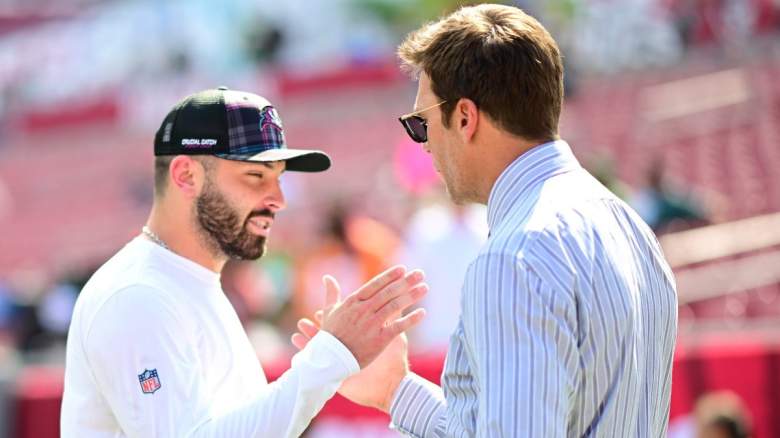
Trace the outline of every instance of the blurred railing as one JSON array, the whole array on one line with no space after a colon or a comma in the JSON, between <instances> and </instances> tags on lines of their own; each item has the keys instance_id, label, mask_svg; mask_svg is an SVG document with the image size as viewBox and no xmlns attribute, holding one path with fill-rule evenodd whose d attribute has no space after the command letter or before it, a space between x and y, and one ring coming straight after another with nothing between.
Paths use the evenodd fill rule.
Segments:
<instances>
[{"instance_id":1,"label":"blurred railing","mask_svg":"<svg viewBox=\"0 0 780 438\"><path fill-rule=\"evenodd\" d=\"M774 285L780 283L780 219L780 212L722 224L714 225L663 236L659 239L668 261L675 271L681 305L743 291Z\"/></svg>"}]
</instances>

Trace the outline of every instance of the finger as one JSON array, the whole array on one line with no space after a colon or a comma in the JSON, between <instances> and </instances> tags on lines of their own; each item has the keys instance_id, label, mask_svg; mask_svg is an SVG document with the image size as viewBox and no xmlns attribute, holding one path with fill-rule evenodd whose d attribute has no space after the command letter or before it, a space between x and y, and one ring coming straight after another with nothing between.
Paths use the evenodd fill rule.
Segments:
<instances>
[{"instance_id":1,"label":"finger","mask_svg":"<svg viewBox=\"0 0 780 438\"><path fill-rule=\"evenodd\" d=\"M399 314L420 300L428 292L428 285L424 283L421 283L409 290L408 293L402 294L388 302L376 312L376 316L382 321L388 321L392 317Z\"/></svg>"},{"instance_id":2,"label":"finger","mask_svg":"<svg viewBox=\"0 0 780 438\"><path fill-rule=\"evenodd\" d=\"M325 307L327 308L332 306L338 303L341 293L340 287L336 279L329 275L324 275L322 279L325 289L326 294L325 301Z\"/></svg>"},{"instance_id":3,"label":"finger","mask_svg":"<svg viewBox=\"0 0 780 438\"><path fill-rule=\"evenodd\" d=\"M405 275L404 277L393 282L376 294L370 299L370 309L375 312L392 300L419 284L424 278L424 273L420 270L413 270Z\"/></svg>"},{"instance_id":4,"label":"finger","mask_svg":"<svg viewBox=\"0 0 780 438\"><path fill-rule=\"evenodd\" d=\"M318 326L313 322L309 319L303 318L297 322L297 327L301 334L306 335L309 339L315 336L319 330Z\"/></svg>"},{"instance_id":5,"label":"finger","mask_svg":"<svg viewBox=\"0 0 780 438\"><path fill-rule=\"evenodd\" d=\"M372 296L392 282L400 278L405 274L406 270L405 266L397 265L386 270L373 278L356 291L357 298L361 300L366 300L372 297Z\"/></svg>"},{"instance_id":6,"label":"finger","mask_svg":"<svg viewBox=\"0 0 780 438\"><path fill-rule=\"evenodd\" d=\"M324 311L322 310L317 310L314 315L315 321L318 326L321 326L324 315Z\"/></svg>"},{"instance_id":7,"label":"finger","mask_svg":"<svg viewBox=\"0 0 780 438\"><path fill-rule=\"evenodd\" d=\"M397 319L390 324L385 328L387 337L391 339L406 331L421 322L426 314L425 309L421 308L418 308L403 317Z\"/></svg>"},{"instance_id":8,"label":"finger","mask_svg":"<svg viewBox=\"0 0 780 438\"><path fill-rule=\"evenodd\" d=\"M308 343L310 339L300 333L296 333L292 335L291 340L292 344L298 349L300 350L304 348Z\"/></svg>"}]
</instances>

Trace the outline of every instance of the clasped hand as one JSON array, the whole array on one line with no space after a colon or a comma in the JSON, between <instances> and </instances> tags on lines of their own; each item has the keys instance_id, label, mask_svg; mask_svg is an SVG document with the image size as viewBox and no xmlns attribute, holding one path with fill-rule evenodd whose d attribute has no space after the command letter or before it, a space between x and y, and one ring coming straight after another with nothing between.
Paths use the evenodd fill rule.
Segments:
<instances>
[{"instance_id":1,"label":"clasped hand","mask_svg":"<svg viewBox=\"0 0 780 438\"><path fill-rule=\"evenodd\" d=\"M329 275L323 276L326 298L325 307L316 313L314 321L304 318L298 321L298 332L292 336L292 343L301 350L320 329L327 331L338 339L350 350L363 371L345 380L338 392L356 403L377 408L387 412L395 390L408 371L407 344L404 332L421 321L425 314L424 309L419 308L402 317L402 312L415 304L428 292L428 286L423 282L424 274L418 270L407 272L403 266L395 266L378 275L342 300L340 288L336 280Z\"/></svg>"}]
</instances>

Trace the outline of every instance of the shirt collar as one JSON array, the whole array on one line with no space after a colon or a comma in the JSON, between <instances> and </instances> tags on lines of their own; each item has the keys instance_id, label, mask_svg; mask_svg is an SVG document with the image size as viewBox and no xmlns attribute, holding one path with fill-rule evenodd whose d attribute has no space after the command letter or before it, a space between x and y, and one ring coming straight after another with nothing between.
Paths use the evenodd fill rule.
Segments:
<instances>
[{"instance_id":1,"label":"shirt collar","mask_svg":"<svg viewBox=\"0 0 780 438\"><path fill-rule=\"evenodd\" d=\"M533 147L514 160L499 176L491 190L488 201L488 226L491 231L495 230L515 205L522 205L524 200L530 196L532 187L553 176L580 168L580 164L574 155L569 145L564 140L557 140ZM534 204L528 203L528 209Z\"/></svg>"}]
</instances>

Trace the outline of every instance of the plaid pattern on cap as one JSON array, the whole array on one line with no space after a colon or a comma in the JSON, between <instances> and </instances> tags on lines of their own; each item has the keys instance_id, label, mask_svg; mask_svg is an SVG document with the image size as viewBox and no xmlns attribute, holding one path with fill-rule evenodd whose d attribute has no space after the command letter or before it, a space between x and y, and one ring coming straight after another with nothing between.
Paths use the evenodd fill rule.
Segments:
<instances>
[{"instance_id":1,"label":"plaid pattern on cap","mask_svg":"<svg viewBox=\"0 0 780 438\"><path fill-rule=\"evenodd\" d=\"M253 95L230 90L225 92L225 107L227 115L228 148L230 152L217 155L227 159L239 159L248 155L254 155L272 149L287 149L281 120L276 111L270 103Z\"/></svg>"},{"instance_id":2,"label":"plaid pattern on cap","mask_svg":"<svg viewBox=\"0 0 780 438\"><path fill-rule=\"evenodd\" d=\"M226 104L227 113L229 146L230 154L254 154L271 149L287 148L280 120L273 106L267 106L258 111L257 107L250 107L239 104Z\"/></svg>"},{"instance_id":3,"label":"plaid pattern on cap","mask_svg":"<svg viewBox=\"0 0 780 438\"><path fill-rule=\"evenodd\" d=\"M326 170L331 166L330 158L323 151L308 149L291 149L287 147L281 120L272 104L265 98L255 94L220 87L213 90L206 90L186 97L169 112L155 137L155 156L184 154L193 155L210 155L229 160L258 162L285 161L287 170L314 172Z\"/></svg>"}]
</instances>

